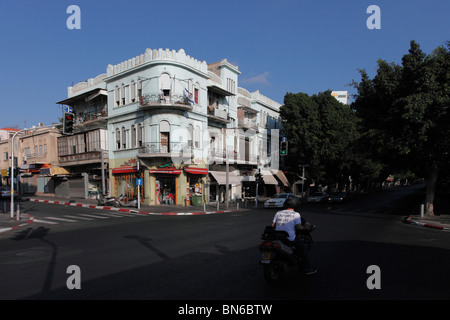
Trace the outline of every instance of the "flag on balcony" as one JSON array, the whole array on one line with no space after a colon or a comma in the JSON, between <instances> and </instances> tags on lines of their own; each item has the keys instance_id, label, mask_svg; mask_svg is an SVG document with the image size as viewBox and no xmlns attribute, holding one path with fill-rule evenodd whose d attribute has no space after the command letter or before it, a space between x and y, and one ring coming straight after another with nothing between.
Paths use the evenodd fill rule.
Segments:
<instances>
[{"instance_id":1,"label":"flag on balcony","mask_svg":"<svg viewBox=\"0 0 450 320\"><path fill-rule=\"evenodd\" d=\"M185 92L184 90L184 95L187 99L189 102L194 104L194 101L192 99L192 94L185 88L184 87Z\"/></svg>"}]
</instances>

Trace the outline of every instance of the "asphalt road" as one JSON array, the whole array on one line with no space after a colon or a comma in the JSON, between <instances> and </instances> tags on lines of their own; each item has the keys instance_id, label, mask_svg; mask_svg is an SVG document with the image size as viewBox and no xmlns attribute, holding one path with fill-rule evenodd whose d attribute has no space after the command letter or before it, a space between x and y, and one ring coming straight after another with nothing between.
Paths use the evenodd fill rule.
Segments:
<instances>
[{"instance_id":1,"label":"asphalt road","mask_svg":"<svg viewBox=\"0 0 450 320\"><path fill-rule=\"evenodd\" d=\"M450 233L403 224L400 218L415 208L416 194L413 186L358 198L347 204L331 205L322 204L302 206L301 215L318 227L313 233L315 243L310 256L319 273L306 278L293 270L282 277L278 283L270 285L263 279L258 246L263 228L271 223L275 209L250 210L233 213L192 216L159 216L139 215L86 220L75 218L80 215L97 215L99 210L35 203L24 204L24 210L41 220L54 223L34 223L27 227L0 236L0 299L142 299L165 300L292 300L303 299L326 300L371 299L449 299ZM368 266L379 266L381 289L367 288ZM80 268L80 289L68 289L66 282L72 274L67 272L68 267L74 265ZM70 215L69 221L47 219Z\"/></svg>"}]
</instances>

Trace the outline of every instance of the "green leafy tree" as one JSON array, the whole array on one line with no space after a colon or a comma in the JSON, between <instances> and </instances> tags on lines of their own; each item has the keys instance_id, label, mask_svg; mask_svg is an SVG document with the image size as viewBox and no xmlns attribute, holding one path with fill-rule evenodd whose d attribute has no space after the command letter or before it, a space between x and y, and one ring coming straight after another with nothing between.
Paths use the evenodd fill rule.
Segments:
<instances>
[{"instance_id":1,"label":"green leafy tree","mask_svg":"<svg viewBox=\"0 0 450 320\"><path fill-rule=\"evenodd\" d=\"M302 165L308 165L309 177L320 182L324 182L331 186L336 183L345 184L351 171L351 165L352 159L351 148L358 136L356 115L348 106L341 103L331 96L331 90L310 96L304 93L286 93L284 103L280 110L280 114L283 120L283 130L289 142L289 153L286 164L291 170L298 171Z\"/></svg>"},{"instance_id":2,"label":"green leafy tree","mask_svg":"<svg viewBox=\"0 0 450 320\"><path fill-rule=\"evenodd\" d=\"M376 76L371 80L363 69L361 73L361 82L355 85L358 91L358 95L352 107L357 111L358 116L362 119L363 129L363 135L372 148L371 153L374 159L383 163L392 170L411 170L420 176L426 176L427 188L425 203L426 215L434 215L433 204L439 172L449 164L450 136L450 129L448 125L450 118L449 110L450 106L449 89L450 77L449 42L446 47L439 47L427 56L415 41L411 41L409 52L402 57L402 64L388 63L382 60L378 60L378 67Z\"/></svg>"}]
</instances>

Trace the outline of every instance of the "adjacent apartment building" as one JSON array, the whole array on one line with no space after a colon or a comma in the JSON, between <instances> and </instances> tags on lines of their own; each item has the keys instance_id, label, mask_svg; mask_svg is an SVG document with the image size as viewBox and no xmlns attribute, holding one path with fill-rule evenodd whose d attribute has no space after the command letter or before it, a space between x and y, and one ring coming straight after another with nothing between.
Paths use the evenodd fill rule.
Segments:
<instances>
[{"instance_id":1,"label":"adjacent apartment building","mask_svg":"<svg viewBox=\"0 0 450 320\"><path fill-rule=\"evenodd\" d=\"M252 93L238 86L240 72L238 67L225 60L209 64L189 56L182 50L147 50L142 54L115 65L108 65L105 74L68 88L68 98L58 103L72 107L78 128L74 135L58 138L58 153L60 165L69 169L72 175L79 173L81 179L88 180L91 190L99 190L98 180L103 168L107 174L106 189L114 196L124 195L128 199L136 196L139 182L142 202L151 205L175 204L182 205L198 204L224 200L227 180L230 186L229 199L237 199L254 194L255 172L261 169L271 193L275 193L288 184L282 172L268 168L278 169L278 130L280 126L279 109L281 105L257 91Z\"/></svg>"}]
</instances>

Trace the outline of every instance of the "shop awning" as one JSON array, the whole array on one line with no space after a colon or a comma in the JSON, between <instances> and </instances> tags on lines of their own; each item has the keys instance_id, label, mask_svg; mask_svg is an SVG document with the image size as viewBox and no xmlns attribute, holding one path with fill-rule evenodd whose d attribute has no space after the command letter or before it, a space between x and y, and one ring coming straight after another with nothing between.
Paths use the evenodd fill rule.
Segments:
<instances>
[{"instance_id":1,"label":"shop awning","mask_svg":"<svg viewBox=\"0 0 450 320\"><path fill-rule=\"evenodd\" d=\"M212 175L219 185L225 185L226 183L226 172L216 171L210 171L209 173ZM236 185L240 185L241 183L240 179L237 175L232 172L229 172L228 180L229 184Z\"/></svg>"},{"instance_id":2,"label":"shop awning","mask_svg":"<svg viewBox=\"0 0 450 320\"><path fill-rule=\"evenodd\" d=\"M119 174L132 173L136 172L136 167L122 167L118 168L113 168L112 170L112 174Z\"/></svg>"},{"instance_id":3,"label":"shop awning","mask_svg":"<svg viewBox=\"0 0 450 320\"><path fill-rule=\"evenodd\" d=\"M180 169L162 168L158 169L150 169L149 172L151 174L181 174L182 172L182 170Z\"/></svg>"},{"instance_id":4,"label":"shop awning","mask_svg":"<svg viewBox=\"0 0 450 320\"><path fill-rule=\"evenodd\" d=\"M286 187L289 186L289 183L286 177L282 171L280 170L271 170L272 173L277 176Z\"/></svg>"},{"instance_id":5,"label":"shop awning","mask_svg":"<svg viewBox=\"0 0 450 320\"><path fill-rule=\"evenodd\" d=\"M274 176L272 174L270 170L266 169L265 170L261 170L261 173L263 176L264 183L267 184L278 185L278 183Z\"/></svg>"},{"instance_id":6,"label":"shop awning","mask_svg":"<svg viewBox=\"0 0 450 320\"><path fill-rule=\"evenodd\" d=\"M189 167L185 167L184 169L186 173L195 174L204 175L208 174L208 169L206 168L201 168Z\"/></svg>"}]
</instances>

